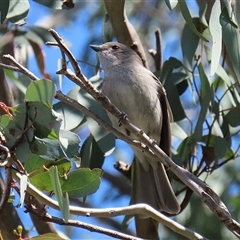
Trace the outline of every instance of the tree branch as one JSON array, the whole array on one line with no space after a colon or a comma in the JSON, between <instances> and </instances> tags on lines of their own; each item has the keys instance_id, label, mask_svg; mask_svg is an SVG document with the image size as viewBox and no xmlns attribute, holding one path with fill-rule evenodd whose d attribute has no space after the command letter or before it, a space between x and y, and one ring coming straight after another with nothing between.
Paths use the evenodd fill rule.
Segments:
<instances>
[{"instance_id":1,"label":"tree branch","mask_svg":"<svg viewBox=\"0 0 240 240\"><path fill-rule=\"evenodd\" d=\"M135 29L128 19L125 9L125 0L118 1L112 0L105 0L105 6L110 20L117 38L119 42L124 44L130 47L135 51L136 51L142 60L143 64L148 69L148 65L145 53L140 39Z\"/></svg>"},{"instance_id":2,"label":"tree branch","mask_svg":"<svg viewBox=\"0 0 240 240\"><path fill-rule=\"evenodd\" d=\"M128 207L108 208L103 209L87 208L77 207L73 206L69 206L69 212L72 214L84 216L89 217L112 217L122 215L130 215L141 214L146 215L154 219L168 227L174 231L178 233L191 239L206 239L198 234L188 229L167 217L148 205L146 204L135 204L137 205L126 206ZM37 199L44 204L46 204L50 207L59 210L58 202L49 197L44 194L31 184L32 183L27 182L27 187L26 191ZM23 175L13 170L13 175L15 179L19 182Z\"/></svg>"}]
</instances>

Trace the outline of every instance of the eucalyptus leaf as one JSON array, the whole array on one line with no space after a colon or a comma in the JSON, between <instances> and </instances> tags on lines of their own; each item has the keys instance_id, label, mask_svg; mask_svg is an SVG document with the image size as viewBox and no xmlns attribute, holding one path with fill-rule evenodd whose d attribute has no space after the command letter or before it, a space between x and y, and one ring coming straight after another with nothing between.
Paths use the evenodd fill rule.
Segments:
<instances>
[{"instance_id":1,"label":"eucalyptus leaf","mask_svg":"<svg viewBox=\"0 0 240 240\"><path fill-rule=\"evenodd\" d=\"M185 20L188 25L195 34L203 40L205 41L209 41L198 31L193 23L193 21L187 5L185 0L181 0L179 1L178 2L178 3L180 7L180 9Z\"/></svg>"},{"instance_id":2,"label":"eucalyptus leaf","mask_svg":"<svg viewBox=\"0 0 240 240\"><path fill-rule=\"evenodd\" d=\"M7 15L10 3L10 0L4 0L0 1L1 16L1 24L3 24L3 22L5 19Z\"/></svg>"},{"instance_id":3,"label":"eucalyptus leaf","mask_svg":"<svg viewBox=\"0 0 240 240\"><path fill-rule=\"evenodd\" d=\"M72 198L75 198L84 197L95 192L96 192L99 187L102 174L102 170L98 169L95 169L91 170L86 168L82 168L73 171L67 175L67 179L63 180L65 181L62 186L62 190L63 192L67 192Z\"/></svg>"},{"instance_id":4,"label":"eucalyptus leaf","mask_svg":"<svg viewBox=\"0 0 240 240\"><path fill-rule=\"evenodd\" d=\"M229 16L226 8L225 7L222 11L220 19L220 22L222 26L223 35L223 39L224 43L226 46L227 51L232 63L234 71L238 79L239 82L240 80L240 67L239 69L240 63L240 38L238 29L234 26Z\"/></svg>"},{"instance_id":5,"label":"eucalyptus leaf","mask_svg":"<svg viewBox=\"0 0 240 240\"><path fill-rule=\"evenodd\" d=\"M218 68L221 55L222 47L222 28L220 23L221 7L221 2L219 1L215 1L213 5L210 17L209 24L209 29L212 36L212 50L211 63L210 76L213 76Z\"/></svg>"},{"instance_id":6,"label":"eucalyptus leaf","mask_svg":"<svg viewBox=\"0 0 240 240\"><path fill-rule=\"evenodd\" d=\"M62 129L67 130L72 130L78 127L82 121L84 117L84 114L75 108L66 103L62 102L59 102L53 106L54 110L59 114L63 120L63 122L61 126ZM71 91L66 95L73 99L77 100L78 95L79 91L80 88L78 86L71 89Z\"/></svg>"},{"instance_id":7,"label":"eucalyptus leaf","mask_svg":"<svg viewBox=\"0 0 240 240\"><path fill-rule=\"evenodd\" d=\"M115 137L111 134L104 128L99 125L96 121L91 118L87 116L87 119L88 127L92 135L99 146L104 153L109 151L112 150L115 145ZM78 97L78 101L86 107L91 111L98 115L100 117L106 122L111 125L111 123L104 108L93 99L89 94L82 90L80 90Z\"/></svg>"},{"instance_id":8,"label":"eucalyptus leaf","mask_svg":"<svg viewBox=\"0 0 240 240\"><path fill-rule=\"evenodd\" d=\"M192 65L194 56L196 54L196 50L198 46L200 38L195 34L189 26L190 25L186 24L185 25L182 32L181 39L181 47L182 51L183 59L184 64L187 69L190 70L192 69Z\"/></svg>"},{"instance_id":9,"label":"eucalyptus leaf","mask_svg":"<svg viewBox=\"0 0 240 240\"><path fill-rule=\"evenodd\" d=\"M6 17L11 22L15 24L22 25L26 23L26 18L28 14L30 6L29 2L28 0L22 1L20 1L10 0L9 3L8 13Z\"/></svg>"},{"instance_id":10,"label":"eucalyptus leaf","mask_svg":"<svg viewBox=\"0 0 240 240\"><path fill-rule=\"evenodd\" d=\"M68 194L63 194L61 187L60 181L59 178L58 171L56 166L54 166L49 169L49 173L51 181L54 191L55 194L59 205L59 207L63 215L63 219L67 222L69 218L70 213L69 210L69 203Z\"/></svg>"},{"instance_id":11,"label":"eucalyptus leaf","mask_svg":"<svg viewBox=\"0 0 240 240\"><path fill-rule=\"evenodd\" d=\"M103 43L107 42L111 42L113 38L114 34L114 32L111 22L110 22L108 14L106 14L103 22L103 26L102 37Z\"/></svg>"},{"instance_id":12,"label":"eucalyptus leaf","mask_svg":"<svg viewBox=\"0 0 240 240\"><path fill-rule=\"evenodd\" d=\"M104 152L102 152L92 135L90 135L85 141L81 149L80 155L81 159L81 167L87 167L91 169L96 168L102 168L102 166L104 162L105 157L104 156Z\"/></svg>"},{"instance_id":13,"label":"eucalyptus leaf","mask_svg":"<svg viewBox=\"0 0 240 240\"><path fill-rule=\"evenodd\" d=\"M33 240L63 240L66 238L61 237L57 234L52 233L46 233L48 234L43 234L36 236L30 238Z\"/></svg>"},{"instance_id":14,"label":"eucalyptus leaf","mask_svg":"<svg viewBox=\"0 0 240 240\"><path fill-rule=\"evenodd\" d=\"M54 83L52 81L43 79L43 80L34 81L28 86L25 97L25 101L38 101L46 103L48 107L51 107L52 105L53 100L56 93L56 87Z\"/></svg>"},{"instance_id":15,"label":"eucalyptus leaf","mask_svg":"<svg viewBox=\"0 0 240 240\"><path fill-rule=\"evenodd\" d=\"M236 127L240 125L240 115L239 106L232 108L225 116L225 118L232 127Z\"/></svg>"},{"instance_id":16,"label":"eucalyptus leaf","mask_svg":"<svg viewBox=\"0 0 240 240\"><path fill-rule=\"evenodd\" d=\"M183 140L188 137L187 136L187 135L185 131L175 122L174 122L172 123L171 124L171 131L172 135L182 140Z\"/></svg>"},{"instance_id":17,"label":"eucalyptus leaf","mask_svg":"<svg viewBox=\"0 0 240 240\"><path fill-rule=\"evenodd\" d=\"M228 148L228 144L226 140L225 139L220 137L216 137L215 143L214 146L214 152L217 159L220 159L224 157Z\"/></svg>"},{"instance_id":18,"label":"eucalyptus leaf","mask_svg":"<svg viewBox=\"0 0 240 240\"><path fill-rule=\"evenodd\" d=\"M172 10L177 6L178 2L177 0L165 0L165 2L169 9Z\"/></svg>"},{"instance_id":19,"label":"eucalyptus leaf","mask_svg":"<svg viewBox=\"0 0 240 240\"><path fill-rule=\"evenodd\" d=\"M196 146L197 140L196 142L195 135L193 134L189 136L182 141L177 150L178 154L182 161L183 166L188 161L189 157L190 156L192 155Z\"/></svg>"},{"instance_id":20,"label":"eucalyptus leaf","mask_svg":"<svg viewBox=\"0 0 240 240\"><path fill-rule=\"evenodd\" d=\"M57 9L59 10L63 8L62 5L62 1L60 0L43 0L45 1L39 0L32 0L40 4L48 7L53 9Z\"/></svg>"},{"instance_id":21,"label":"eucalyptus leaf","mask_svg":"<svg viewBox=\"0 0 240 240\"><path fill-rule=\"evenodd\" d=\"M50 176L48 171L44 171L46 172L43 172L36 174L33 176L29 178L31 184L32 184L37 188L42 191L53 191L53 187L52 185Z\"/></svg>"},{"instance_id":22,"label":"eucalyptus leaf","mask_svg":"<svg viewBox=\"0 0 240 240\"><path fill-rule=\"evenodd\" d=\"M201 109L197 123L195 129L194 133L196 141L200 141L202 137L203 123L205 120L208 110L210 101L212 100L212 92L210 86L209 81L207 77L201 64L201 62L198 67L201 81L201 101L200 99L201 105Z\"/></svg>"},{"instance_id":23,"label":"eucalyptus leaf","mask_svg":"<svg viewBox=\"0 0 240 240\"><path fill-rule=\"evenodd\" d=\"M20 207L23 207L25 199L26 191L28 183L28 179L27 175L23 174L22 176L21 174L20 183Z\"/></svg>"},{"instance_id":24,"label":"eucalyptus leaf","mask_svg":"<svg viewBox=\"0 0 240 240\"><path fill-rule=\"evenodd\" d=\"M26 137L27 136L23 136L21 140L19 145L16 148L16 157L21 163L22 161L22 163L27 161L29 157L29 143Z\"/></svg>"},{"instance_id":25,"label":"eucalyptus leaf","mask_svg":"<svg viewBox=\"0 0 240 240\"><path fill-rule=\"evenodd\" d=\"M54 39L51 34L48 30L48 29L45 28L40 26L36 26L32 25L34 26L28 26L28 29L32 32L36 34L37 36L41 38L44 43L48 41L53 41Z\"/></svg>"},{"instance_id":26,"label":"eucalyptus leaf","mask_svg":"<svg viewBox=\"0 0 240 240\"><path fill-rule=\"evenodd\" d=\"M76 134L70 131L60 130L59 135L59 140L61 144L62 149L63 149L67 156L72 157L76 155L77 157L79 153L79 151L80 137Z\"/></svg>"}]
</instances>

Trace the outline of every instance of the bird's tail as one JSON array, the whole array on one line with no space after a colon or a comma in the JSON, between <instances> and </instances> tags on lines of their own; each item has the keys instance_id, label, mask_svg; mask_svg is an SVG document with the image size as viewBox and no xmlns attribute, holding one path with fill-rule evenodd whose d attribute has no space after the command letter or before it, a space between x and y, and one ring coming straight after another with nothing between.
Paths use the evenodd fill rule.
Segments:
<instances>
[{"instance_id":1,"label":"bird's tail","mask_svg":"<svg viewBox=\"0 0 240 240\"><path fill-rule=\"evenodd\" d=\"M159 161L157 170L150 167L149 171L146 171L141 164L137 159L134 160L133 179L133 184L132 203L145 203L151 206L157 210L162 212L166 212L172 214L176 214L180 211L180 207L178 203L175 195L169 181L165 170L163 166ZM154 220L142 215L135 216L136 224L137 236L146 239L158 239L157 227L158 225Z\"/></svg>"}]
</instances>

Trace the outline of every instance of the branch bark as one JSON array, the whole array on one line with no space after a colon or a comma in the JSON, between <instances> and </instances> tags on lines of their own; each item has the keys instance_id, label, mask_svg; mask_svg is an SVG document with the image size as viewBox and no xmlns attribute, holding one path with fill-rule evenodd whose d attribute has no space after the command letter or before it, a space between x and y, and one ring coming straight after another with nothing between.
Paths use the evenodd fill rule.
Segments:
<instances>
[{"instance_id":1,"label":"branch bark","mask_svg":"<svg viewBox=\"0 0 240 240\"><path fill-rule=\"evenodd\" d=\"M105 0L105 5L107 12L115 33L118 41L132 48L135 50L142 60L143 64L148 69L148 65L145 53L140 39L135 29L128 19L125 9L125 0L118 1L112 0Z\"/></svg>"}]
</instances>

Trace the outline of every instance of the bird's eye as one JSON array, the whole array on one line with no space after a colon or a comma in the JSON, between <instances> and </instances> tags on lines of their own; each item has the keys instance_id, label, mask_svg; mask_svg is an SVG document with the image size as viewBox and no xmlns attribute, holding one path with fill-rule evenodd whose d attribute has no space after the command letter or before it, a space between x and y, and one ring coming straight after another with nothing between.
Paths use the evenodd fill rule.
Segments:
<instances>
[{"instance_id":1,"label":"bird's eye","mask_svg":"<svg viewBox=\"0 0 240 240\"><path fill-rule=\"evenodd\" d=\"M116 45L115 45L111 47L113 48L112 49L116 50L120 48Z\"/></svg>"}]
</instances>

